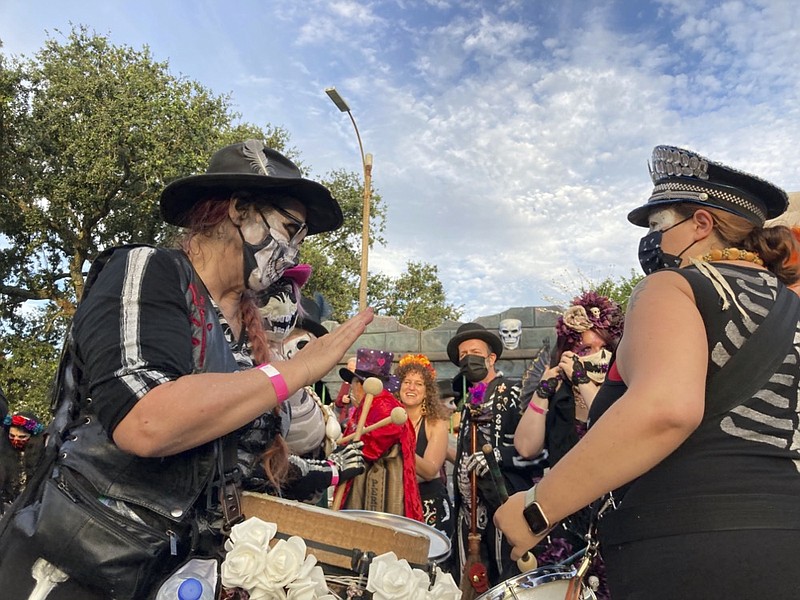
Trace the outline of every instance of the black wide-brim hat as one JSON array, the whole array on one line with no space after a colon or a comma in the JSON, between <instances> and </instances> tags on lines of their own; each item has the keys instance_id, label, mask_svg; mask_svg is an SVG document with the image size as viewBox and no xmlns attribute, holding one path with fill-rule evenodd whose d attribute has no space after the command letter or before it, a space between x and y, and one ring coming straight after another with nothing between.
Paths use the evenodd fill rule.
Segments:
<instances>
[{"instance_id":1,"label":"black wide-brim hat","mask_svg":"<svg viewBox=\"0 0 800 600\"><path fill-rule=\"evenodd\" d=\"M234 192L245 191L257 194L261 192L267 200L272 195L287 195L301 203L306 208L306 222L309 235L335 230L343 224L343 217L341 208L328 189L319 183L303 178L299 168L290 160L261 141L253 139L223 147L212 155L206 173L189 176L171 182L162 192L160 202L162 218L168 223L179 226L187 226L192 207L200 201L216 196L227 198Z\"/></svg>"},{"instance_id":2,"label":"black wide-brim hat","mask_svg":"<svg viewBox=\"0 0 800 600\"><path fill-rule=\"evenodd\" d=\"M776 218L788 209L788 196L784 190L758 177L709 160L689 150L668 146L656 146L653 151L650 175L655 186L648 202L628 213L628 220L636 226L648 227L648 217L654 209L680 203L693 204L703 208L716 208L742 217L762 228L766 220Z\"/></svg>"},{"instance_id":3,"label":"black wide-brim hat","mask_svg":"<svg viewBox=\"0 0 800 600\"><path fill-rule=\"evenodd\" d=\"M478 339L487 343L492 351L498 358L501 356L503 348L502 343L498 335L488 330L483 326L477 323L465 323L459 327L454 337L448 342L447 349L447 353L449 358L453 364L458 365L459 361L458 351L458 347L462 342L472 339Z\"/></svg>"}]
</instances>

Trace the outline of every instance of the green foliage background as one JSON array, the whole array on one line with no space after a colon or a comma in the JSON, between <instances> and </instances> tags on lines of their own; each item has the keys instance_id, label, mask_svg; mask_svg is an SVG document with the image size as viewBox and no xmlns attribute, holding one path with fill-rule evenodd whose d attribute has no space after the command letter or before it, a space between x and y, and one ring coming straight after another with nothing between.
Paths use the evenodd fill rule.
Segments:
<instances>
[{"instance_id":1,"label":"green foliage background","mask_svg":"<svg viewBox=\"0 0 800 600\"><path fill-rule=\"evenodd\" d=\"M197 82L170 74L168 63L155 60L147 47L139 49L112 44L108 38L76 25L66 34L57 31L32 58L9 58L0 52L0 325L0 383L15 410L30 409L47 420L49 387L53 377L65 329L83 289L84 275L93 256L107 247L129 243L163 244L176 232L160 220L158 201L162 188L175 178L203 171L212 152L228 143L259 137L303 167L299 151L289 146L290 134L280 127L241 122L227 95L218 95ZM302 250L300 259L313 265L314 275L304 291L307 295L320 292L333 307L333 318L341 321L352 315L357 304L360 261L363 182L359 174L337 169L320 179L341 203L346 225L337 231L309 238ZM437 325L444 316L458 318L459 310L447 303L435 266L409 263L409 271L396 280L371 273L369 283L382 314L393 315L412 327ZM370 246L384 243L385 210L381 196L373 191Z\"/></svg>"}]
</instances>

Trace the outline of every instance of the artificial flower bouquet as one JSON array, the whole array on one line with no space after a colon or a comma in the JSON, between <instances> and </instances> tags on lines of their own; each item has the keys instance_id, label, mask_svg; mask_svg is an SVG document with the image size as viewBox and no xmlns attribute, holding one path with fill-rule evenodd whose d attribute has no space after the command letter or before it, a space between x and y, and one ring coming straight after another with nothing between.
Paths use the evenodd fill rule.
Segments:
<instances>
[{"instance_id":1,"label":"artificial flower bouquet","mask_svg":"<svg viewBox=\"0 0 800 600\"><path fill-rule=\"evenodd\" d=\"M278 541L270 548L270 542L277 534L277 525L252 517L233 527L225 546L227 554L221 568L223 598L231 600L333 600L340 598L329 590L323 571L312 554L307 556L305 540L297 536ZM374 558L370 564L366 589L374 600L460 600L461 592L450 575L436 568L433 585L427 573L418 569L412 569L406 560L399 560L392 551Z\"/></svg>"}]
</instances>

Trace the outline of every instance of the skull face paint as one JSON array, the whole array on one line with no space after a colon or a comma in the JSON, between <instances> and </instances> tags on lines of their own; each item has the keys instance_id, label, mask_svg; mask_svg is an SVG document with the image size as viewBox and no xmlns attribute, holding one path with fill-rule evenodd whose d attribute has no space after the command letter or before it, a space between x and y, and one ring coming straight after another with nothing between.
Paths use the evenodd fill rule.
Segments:
<instances>
[{"instance_id":1,"label":"skull face paint","mask_svg":"<svg viewBox=\"0 0 800 600\"><path fill-rule=\"evenodd\" d=\"M276 341L282 341L288 336L296 324L298 312L298 301L294 284L286 277L282 277L268 289L266 303L260 309L261 314L269 321L270 329L270 338Z\"/></svg>"},{"instance_id":2,"label":"skull face paint","mask_svg":"<svg viewBox=\"0 0 800 600\"><path fill-rule=\"evenodd\" d=\"M249 219L237 228L243 244L244 266L244 278L246 287L254 291L262 291L278 280L285 270L298 264L299 247L306 235L307 227L305 223L289 212L276 206L268 206L260 209L255 209L256 215L255 219ZM249 240L261 240L255 242Z\"/></svg>"},{"instance_id":3,"label":"skull face paint","mask_svg":"<svg viewBox=\"0 0 800 600\"><path fill-rule=\"evenodd\" d=\"M522 322L518 319L505 319L500 321L498 329L498 332L505 349L512 350L517 349L519 345L522 332Z\"/></svg>"}]
</instances>

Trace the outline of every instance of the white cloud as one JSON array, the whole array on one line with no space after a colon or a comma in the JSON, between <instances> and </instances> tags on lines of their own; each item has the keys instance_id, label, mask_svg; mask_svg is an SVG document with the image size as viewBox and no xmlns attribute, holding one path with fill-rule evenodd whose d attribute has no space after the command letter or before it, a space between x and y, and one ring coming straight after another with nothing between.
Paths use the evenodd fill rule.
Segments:
<instances>
[{"instance_id":1,"label":"white cloud","mask_svg":"<svg viewBox=\"0 0 800 600\"><path fill-rule=\"evenodd\" d=\"M636 264L636 242L643 232L625 222L625 214L647 198L650 188L645 164L654 145L664 143L688 147L798 191L800 176L792 152L800 143L800 64L795 55L800 43L800 3L765 0L651 0L630 11L630 2L597 3L586 0L553 3L426 0L310 0L288 3L246 1L234 15L208 4L179 21L180 5L164 16L169 33L158 45L151 20L119 11L118 21L97 23L100 31L124 28L126 18L160 59L159 48L167 48L183 73L223 92L232 91L234 102L246 121L286 126L305 163L321 174L333 168L361 169L352 124L324 97L323 88L334 84L352 106L367 152L375 154L374 183L388 205L387 246L371 251L370 267L396 277L410 260L435 263L452 304L464 304L467 318L572 295L564 289L587 278L627 275ZM5 23L20 23L22 0L10 0L19 4L17 14L0 7L0 39L23 39Z\"/></svg>"}]
</instances>

